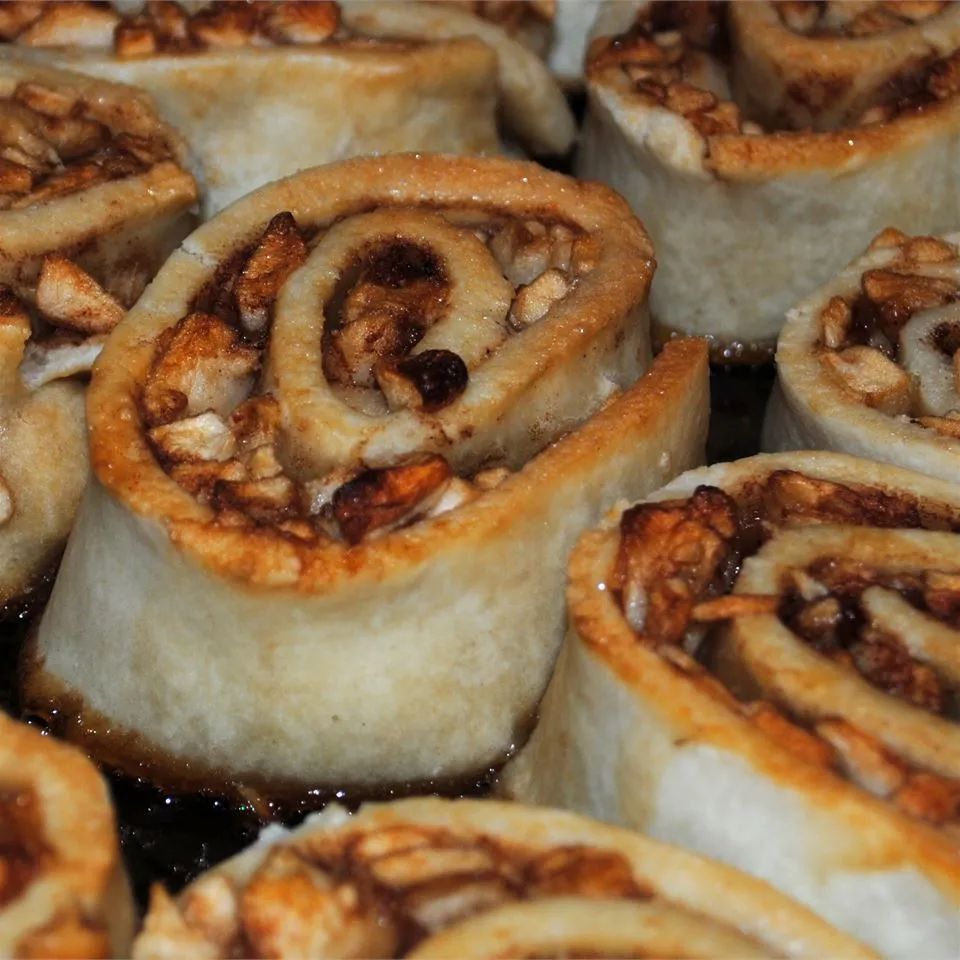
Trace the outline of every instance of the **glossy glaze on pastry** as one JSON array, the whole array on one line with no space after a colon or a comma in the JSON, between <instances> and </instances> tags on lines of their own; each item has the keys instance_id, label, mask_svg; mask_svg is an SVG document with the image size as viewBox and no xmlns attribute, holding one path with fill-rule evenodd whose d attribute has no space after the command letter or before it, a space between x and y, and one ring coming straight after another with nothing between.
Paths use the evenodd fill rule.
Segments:
<instances>
[{"instance_id":1,"label":"glossy glaze on pastry","mask_svg":"<svg viewBox=\"0 0 960 960\"><path fill-rule=\"evenodd\" d=\"M956 723L957 641L960 627L960 496L953 485L898 468L831 453L764 455L690 472L622 514L617 524L583 537L571 560L568 600L572 625L540 711L539 724L526 748L504 773L504 792L526 802L560 805L645 831L758 875L888 956L955 956L960 945L960 739Z\"/></svg>"},{"instance_id":2,"label":"glossy glaze on pastry","mask_svg":"<svg viewBox=\"0 0 960 960\"><path fill-rule=\"evenodd\" d=\"M259 191L198 230L173 257L108 345L95 373L89 410L96 477L24 670L30 708L83 722L61 724L66 735L87 737L98 756L166 783L234 789L238 782L272 795L463 776L498 762L522 738L562 637L562 565L576 535L619 497L646 490L699 460L706 427L706 355L702 342L679 343L638 380L650 361L645 301L654 261L642 228L614 193L518 162L409 155L319 167Z\"/></svg>"}]
</instances>

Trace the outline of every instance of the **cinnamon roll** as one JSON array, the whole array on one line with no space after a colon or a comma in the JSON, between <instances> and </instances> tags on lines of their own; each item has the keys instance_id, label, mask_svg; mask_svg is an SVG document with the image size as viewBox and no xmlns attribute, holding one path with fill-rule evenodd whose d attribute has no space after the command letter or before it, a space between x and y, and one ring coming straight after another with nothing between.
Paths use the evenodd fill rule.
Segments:
<instances>
[{"instance_id":1,"label":"cinnamon roll","mask_svg":"<svg viewBox=\"0 0 960 960\"><path fill-rule=\"evenodd\" d=\"M19 55L52 59L79 70L137 85L151 93L165 117L183 132L197 156L205 184L205 213L211 214L261 184L313 165L362 154L423 150L465 153L496 153L499 148L496 120L498 108L510 133L535 153L564 153L574 140L574 124L564 98L540 58L498 24L437 3L342 2L212 3L190 8L161 0L132 13L93 3L47 4L5 3L0 15L0 34Z\"/></svg>"},{"instance_id":2,"label":"cinnamon roll","mask_svg":"<svg viewBox=\"0 0 960 960\"><path fill-rule=\"evenodd\" d=\"M650 300L658 337L664 339L678 332L710 336L718 359L727 362L766 360L771 353L786 310L862 249L871 236L890 224L911 232L941 232L960 222L960 197L954 175L960 125L960 7L949 3L688 3L655 1L650 3L613 3L601 16L587 66L589 103L578 172L613 185L641 212L662 260Z\"/></svg>"},{"instance_id":3,"label":"cinnamon roll","mask_svg":"<svg viewBox=\"0 0 960 960\"><path fill-rule=\"evenodd\" d=\"M866 254L790 312L777 348L778 380L768 408L763 435L764 449L824 448L861 455L907 467L954 482L960 469L960 303L960 235L912 237L887 229L874 240Z\"/></svg>"},{"instance_id":4,"label":"cinnamon roll","mask_svg":"<svg viewBox=\"0 0 960 960\"><path fill-rule=\"evenodd\" d=\"M97 367L88 405L95 475L23 675L30 708L57 717L67 736L82 736L101 758L169 785L230 787L237 781L268 796L303 795L308 788L361 788L466 775L500 760L523 733L561 640L563 563L577 533L618 497L646 489L700 459L706 420L706 355L701 342L680 343L632 387L649 362L645 299L653 267L650 243L621 200L605 188L511 161L401 155L318 168L260 190L199 229L170 260L109 343Z\"/></svg>"},{"instance_id":5,"label":"cinnamon roll","mask_svg":"<svg viewBox=\"0 0 960 960\"><path fill-rule=\"evenodd\" d=\"M581 541L571 559L568 599L571 627L529 744L504 773L504 792L523 801L560 805L640 829L759 876L889 957L954 957L960 949L960 738L956 723L960 589L960 497L955 486L898 468L828 452L759 456L688 473Z\"/></svg>"},{"instance_id":6,"label":"cinnamon roll","mask_svg":"<svg viewBox=\"0 0 960 960\"><path fill-rule=\"evenodd\" d=\"M134 933L134 906L119 850L113 811L106 785L91 764L76 750L0 714L0 944L3 956L18 958L49 957L98 958L127 955Z\"/></svg>"},{"instance_id":7,"label":"cinnamon roll","mask_svg":"<svg viewBox=\"0 0 960 960\"><path fill-rule=\"evenodd\" d=\"M251 848L198 878L175 901L156 887L145 923L133 949L135 958L237 956L398 957L538 957L542 956L861 957L873 954L767 886L733 870L627 832L565 813L492 802L419 799L365 806L352 818L336 805L290 833L273 827Z\"/></svg>"},{"instance_id":8,"label":"cinnamon roll","mask_svg":"<svg viewBox=\"0 0 960 960\"><path fill-rule=\"evenodd\" d=\"M181 165L183 149L175 133L157 120L147 100L131 89L67 73L0 61L0 616L14 613L35 593L59 558L89 470L83 420L83 387L76 377L88 372L106 336L175 245L191 230L197 188Z\"/></svg>"}]
</instances>

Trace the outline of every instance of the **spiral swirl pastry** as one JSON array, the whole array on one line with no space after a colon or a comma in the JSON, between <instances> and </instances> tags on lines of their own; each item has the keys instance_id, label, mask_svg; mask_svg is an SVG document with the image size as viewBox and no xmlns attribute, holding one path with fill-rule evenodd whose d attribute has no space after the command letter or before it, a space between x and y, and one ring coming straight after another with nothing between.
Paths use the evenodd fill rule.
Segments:
<instances>
[{"instance_id":1,"label":"spiral swirl pastry","mask_svg":"<svg viewBox=\"0 0 960 960\"><path fill-rule=\"evenodd\" d=\"M166 119L183 132L197 158L204 185L204 211L208 216L260 185L310 166L354 156L413 150L462 153L496 153L501 148L496 125L500 114L509 135L536 154L562 154L572 145L576 128L563 96L542 59L498 23L435 3L330 2L212 3L194 6L161 0L129 13L129 5L4 3L0 16L0 38L15 55L48 61L147 89Z\"/></svg>"},{"instance_id":2,"label":"spiral swirl pastry","mask_svg":"<svg viewBox=\"0 0 960 960\"><path fill-rule=\"evenodd\" d=\"M887 956L954 956L960 946L960 739L955 722L960 560L960 499L954 486L906 470L837 454L797 453L761 456L688 473L622 514L618 525L584 536L571 560L569 602L572 627L541 708L539 725L528 745L504 772L505 792L521 800L565 806L642 830L758 875Z\"/></svg>"},{"instance_id":3,"label":"spiral swirl pastry","mask_svg":"<svg viewBox=\"0 0 960 960\"><path fill-rule=\"evenodd\" d=\"M953 482L960 467L960 269L959 235L912 237L888 229L876 237L866 253L789 313L777 348L778 378L764 424L763 443L766 450L809 448L831 449L889 462Z\"/></svg>"},{"instance_id":4,"label":"spiral swirl pastry","mask_svg":"<svg viewBox=\"0 0 960 960\"><path fill-rule=\"evenodd\" d=\"M60 557L88 472L83 412L84 387L77 377L88 373L106 336L170 252L192 227L196 189L192 177L181 168L181 143L172 130L159 122L144 98L130 89L58 71L28 67L5 61L0 64L0 617L17 613L33 599Z\"/></svg>"},{"instance_id":5,"label":"spiral swirl pastry","mask_svg":"<svg viewBox=\"0 0 960 960\"><path fill-rule=\"evenodd\" d=\"M108 760L169 785L247 787L270 796L473 775L504 756L523 734L561 640L563 560L577 533L617 499L699 461L706 423L706 354L700 342L679 344L631 387L649 362L645 300L653 266L646 236L620 199L607 190L518 162L405 155L318 168L259 191L199 229L171 259L110 341L96 369L88 410L96 475L25 669L27 700L40 713L84 718L62 728Z\"/></svg>"},{"instance_id":6,"label":"spiral swirl pastry","mask_svg":"<svg viewBox=\"0 0 960 960\"><path fill-rule=\"evenodd\" d=\"M960 7L941 3L655 3L612 3L600 17L587 61L589 104L578 173L610 183L640 211L662 259L650 305L659 339L682 333L710 336L721 362L768 360L786 310L858 253L874 234L891 224L912 233L940 232L960 221L953 171L960 126Z\"/></svg>"},{"instance_id":7,"label":"spiral swirl pastry","mask_svg":"<svg viewBox=\"0 0 960 960\"><path fill-rule=\"evenodd\" d=\"M771 888L736 871L624 831L569 814L495 802L420 799L365 806L353 818L334 806L294 831L270 830L251 848L200 877L174 901L158 888L133 952L136 958L233 956L414 957L668 956L672 957L867 956L871 954Z\"/></svg>"},{"instance_id":8,"label":"spiral swirl pastry","mask_svg":"<svg viewBox=\"0 0 960 960\"><path fill-rule=\"evenodd\" d=\"M98 958L127 955L134 932L134 906L120 854L112 806L104 780L80 753L0 714L0 945L3 956L16 958L51 957Z\"/></svg>"}]
</instances>

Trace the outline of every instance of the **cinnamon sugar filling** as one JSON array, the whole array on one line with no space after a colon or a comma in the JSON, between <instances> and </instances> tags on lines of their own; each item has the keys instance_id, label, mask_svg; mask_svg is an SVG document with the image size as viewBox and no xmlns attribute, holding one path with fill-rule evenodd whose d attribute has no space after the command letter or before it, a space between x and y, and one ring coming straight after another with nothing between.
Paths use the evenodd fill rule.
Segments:
<instances>
[{"instance_id":1,"label":"cinnamon sugar filling","mask_svg":"<svg viewBox=\"0 0 960 960\"><path fill-rule=\"evenodd\" d=\"M742 688L724 664L716 659L711 627L742 615L773 614L814 652L856 673L880 691L934 715L955 721L960 703L955 681L912 653L902 637L878 624L865 608L872 590L892 591L916 610L951 629L960 629L960 576L935 570L901 574L876 570L853 560L826 556L805 570L791 571L779 596L730 594L743 563L780 529L827 523L898 529L960 530L954 511L902 494L813 478L796 471L778 470L731 493L709 486L699 487L689 499L642 503L623 513L619 551L610 582L630 625L641 640L706 693L721 700L800 757L839 772L871 792L887 798L905 812L955 833L960 825L960 781L911 766L872 735L839 718L812 720L791 715L789 708L759 699L749 683Z\"/></svg>"},{"instance_id":2,"label":"cinnamon sugar filling","mask_svg":"<svg viewBox=\"0 0 960 960\"><path fill-rule=\"evenodd\" d=\"M450 510L500 483L508 474L493 463L472 477L458 477L439 454L418 455L389 466L369 469L362 464L346 464L327 475L295 480L288 476L278 455L280 416L265 367L274 303L286 282L333 225L311 232L303 230L288 211L274 216L258 240L226 258L193 300L191 312L157 338L155 356L139 397L142 418L158 462L181 487L215 511L217 524L270 527L276 534L308 545L334 539L354 543ZM549 219L515 219L481 211L413 211L399 207L397 217L421 217L442 245L408 238L399 225L387 232L376 212L355 217L378 231L363 240L341 268L331 299L316 308L322 312L323 374L347 409L374 418L405 410L430 419L468 391L471 375L508 338L537 322L596 265L596 238L571 225ZM465 285L443 249L447 241L485 262L491 306L473 321L458 319L454 290Z\"/></svg>"}]
</instances>

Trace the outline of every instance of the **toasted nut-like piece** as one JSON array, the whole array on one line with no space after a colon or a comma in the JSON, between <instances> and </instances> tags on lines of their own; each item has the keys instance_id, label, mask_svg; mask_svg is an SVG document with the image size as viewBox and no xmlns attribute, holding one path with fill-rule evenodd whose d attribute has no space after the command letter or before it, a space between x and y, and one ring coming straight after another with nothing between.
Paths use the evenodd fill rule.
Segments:
<instances>
[{"instance_id":1,"label":"toasted nut-like piece","mask_svg":"<svg viewBox=\"0 0 960 960\"><path fill-rule=\"evenodd\" d=\"M97 283L91 276L70 260L59 254L50 254L44 258L37 283L36 294L37 307L52 324L88 334L110 332L125 316L124 308Z\"/></svg>"},{"instance_id":2,"label":"toasted nut-like piece","mask_svg":"<svg viewBox=\"0 0 960 960\"><path fill-rule=\"evenodd\" d=\"M798 524L805 526L818 523L862 525L867 522L887 526L917 527L922 524L915 503L877 491L866 492L790 470L775 470L768 478L763 493L762 512L774 525L788 527Z\"/></svg>"},{"instance_id":3,"label":"toasted nut-like piece","mask_svg":"<svg viewBox=\"0 0 960 960\"><path fill-rule=\"evenodd\" d=\"M957 258L958 252L953 246L938 237L926 236L912 238L903 245L902 253L905 258L913 263L921 264L926 263L940 263L949 262Z\"/></svg>"},{"instance_id":4,"label":"toasted nut-like piece","mask_svg":"<svg viewBox=\"0 0 960 960\"><path fill-rule=\"evenodd\" d=\"M82 49L92 47L108 48L112 46L114 31L120 19L113 10L91 3L43 3L43 14L17 37L18 44L37 47L50 46L75 46Z\"/></svg>"},{"instance_id":5,"label":"toasted nut-like piece","mask_svg":"<svg viewBox=\"0 0 960 960\"><path fill-rule=\"evenodd\" d=\"M52 381L90 372L106 340L106 335L94 335L79 342L71 340L53 340L41 342L30 342L26 348L23 361L20 367L20 375L25 385L34 390Z\"/></svg>"},{"instance_id":6,"label":"toasted nut-like piece","mask_svg":"<svg viewBox=\"0 0 960 960\"><path fill-rule=\"evenodd\" d=\"M393 364L379 364L377 370L377 381L391 409L419 409L428 413L436 412L451 403L465 391L469 378L469 373L463 360L453 351L437 349L424 351L405 358Z\"/></svg>"},{"instance_id":7,"label":"toasted nut-like piece","mask_svg":"<svg viewBox=\"0 0 960 960\"><path fill-rule=\"evenodd\" d=\"M680 114L685 115L701 111L708 111L715 107L718 102L717 97L708 91L685 82L679 81L669 85L666 92L666 104L667 108Z\"/></svg>"},{"instance_id":8,"label":"toasted nut-like piece","mask_svg":"<svg viewBox=\"0 0 960 960\"><path fill-rule=\"evenodd\" d=\"M108 129L93 118L78 116L57 117L53 116L43 116L40 121L40 128L44 137L53 145L62 160L67 161L92 153L108 141Z\"/></svg>"},{"instance_id":9,"label":"toasted nut-like piece","mask_svg":"<svg viewBox=\"0 0 960 960\"><path fill-rule=\"evenodd\" d=\"M780 599L776 596L737 594L713 598L697 603L692 610L691 619L698 622L711 622L761 614L771 614L777 611Z\"/></svg>"},{"instance_id":10,"label":"toasted nut-like piece","mask_svg":"<svg viewBox=\"0 0 960 960\"><path fill-rule=\"evenodd\" d=\"M122 58L130 58L153 55L159 48L158 38L151 24L144 18L138 18L134 20L121 22L116 29L114 37L114 48L117 55Z\"/></svg>"},{"instance_id":11,"label":"toasted nut-like piece","mask_svg":"<svg viewBox=\"0 0 960 960\"><path fill-rule=\"evenodd\" d=\"M189 39L188 24L189 19L186 12L176 0L147 0L143 12L150 22L161 41L161 45L165 49L169 48L178 49L185 47Z\"/></svg>"},{"instance_id":12,"label":"toasted nut-like piece","mask_svg":"<svg viewBox=\"0 0 960 960\"><path fill-rule=\"evenodd\" d=\"M335 884L326 874L302 859L290 848L278 847L269 853L242 893L240 910L245 936L253 954L266 957L302 957L393 956L398 945L398 934L384 917L380 916L373 905L364 906L354 885L347 883Z\"/></svg>"},{"instance_id":13,"label":"toasted nut-like piece","mask_svg":"<svg viewBox=\"0 0 960 960\"><path fill-rule=\"evenodd\" d=\"M755 726L773 739L782 747L805 761L821 767L831 767L835 760L834 753L829 744L791 722L771 704L764 702L756 702L742 706L742 712Z\"/></svg>"},{"instance_id":14,"label":"toasted nut-like piece","mask_svg":"<svg viewBox=\"0 0 960 960\"><path fill-rule=\"evenodd\" d=\"M840 347L845 340L849 331L852 314L851 306L843 297L833 296L821 314L822 333L824 345L832 349Z\"/></svg>"},{"instance_id":15,"label":"toasted nut-like piece","mask_svg":"<svg viewBox=\"0 0 960 960\"><path fill-rule=\"evenodd\" d=\"M241 325L249 333L259 336L266 333L270 309L280 289L290 274L306 260L308 252L306 244L291 212L282 212L272 218L237 279L233 290Z\"/></svg>"},{"instance_id":16,"label":"toasted nut-like piece","mask_svg":"<svg viewBox=\"0 0 960 960\"><path fill-rule=\"evenodd\" d=\"M833 746L847 776L868 791L882 797L888 797L905 782L906 772L903 764L890 755L886 749L874 738L841 719L831 719L817 723L815 728L818 735Z\"/></svg>"},{"instance_id":17,"label":"toasted nut-like piece","mask_svg":"<svg viewBox=\"0 0 960 960\"><path fill-rule=\"evenodd\" d=\"M508 280L515 285L529 284L549 267L552 251L552 244L543 225L535 221L525 223L511 222L494 234L489 243L489 248Z\"/></svg>"},{"instance_id":18,"label":"toasted nut-like piece","mask_svg":"<svg viewBox=\"0 0 960 960\"><path fill-rule=\"evenodd\" d=\"M842 382L847 388L859 396L867 405L892 415L906 414L909 410L912 397L910 377L904 370L878 350L865 346L852 346L838 353L828 352L823 355L823 362Z\"/></svg>"},{"instance_id":19,"label":"toasted nut-like piece","mask_svg":"<svg viewBox=\"0 0 960 960\"><path fill-rule=\"evenodd\" d=\"M731 553L730 541L738 528L736 505L729 496L717 488L701 487L687 500L640 504L626 511L621 519L621 539L614 576L614 584L622 590L625 614L633 628L657 643L681 643L690 624L693 607L720 578Z\"/></svg>"},{"instance_id":20,"label":"toasted nut-like piece","mask_svg":"<svg viewBox=\"0 0 960 960\"><path fill-rule=\"evenodd\" d=\"M571 257L571 266L574 276L583 276L592 271L599 261L601 246L600 237L596 234L589 233L580 235L574 239Z\"/></svg>"},{"instance_id":21,"label":"toasted nut-like piece","mask_svg":"<svg viewBox=\"0 0 960 960\"><path fill-rule=\"evenodd\" d=\"M215 413L209 411L198 415L156 427L150 430L148 435L153 443L165 457L172 461L214 461L221 462L231 459L236 451L236 439L222 418Z\"/></svg>"},{"instance_id":22,"label":"toasted nut-like piece","mask_svg":"<svg viewBox=\"0 0 960 960\"><path fill-rule=\"evenodd\" d=\"M893 227L888 227L883 230L873 238L867 249L870 251L902 246L911 239L907 234Z\"/></svg>"},{"instance_id":23,"label":"toasted nut-like piece","mask_svg":"<svg viewBox=\"0 0 960 960\"><path fill-rule=\"evenodd\" d=\"M220 508L234 509L242 511L258 523L274 523L294 515L297 511L299 500L295 484L287 476L279 475L256 480L245 480L237 482L222 481L217 484L214 491L217 504Z\"/></svg>"},{"instance_id":24,"label":"toasted nut-like piece","mask_svg":"<svg viewBox=\"0 0 960 960\"><path fill-rule=\"evenodd\" d=\"M881 314L886 326L897 332L915 312L943 305L957 298L960 288L953 282L944 278L900 273L878 269L867 271L862 278L862 288L865 295L881 308ZM892 330L884 329L889 334Z\"/></svg>"},{"instance_id":25,"label":"toasted nut-like piece","mask_svg":"<svg viewBox=\"0 0 960 960\"><path fill-rule=\"evenodd\" d=\"M343 536L349 543L356 544L371 532L393 526L413 516L418 510L427 509L442 492L453 475L449 466L443 458L434 455L415 462L379 470L366 470L341 486L334 494L332 500L333 512Z\"/></svg>"},{"instance_id":26,"label":"toasted nut-like piece","mask_svg":"<svg viewBox=\"0 0 960 960\"><path fill-rule=\"evenodd\" d=\"M213 410L225 418L245 399L253 385L254 374L259 365L259 352L241 344L236 329L211 314L194 313L187 316L158 340L157 352L143 390L143 410L148 424L153 427L178 418Z\"/></svg>"},{"instance_id":27,"label":"toasted nut-like piece","mask_svg":"<svg viewBox=\"0 0 960 960\"><path fill-rule=\"evenodd\" d=\"M329 0L311 0L307 3L300 0L290 0L290 2L270 4L260 21L260 28L273 42L299 44L318 43L328 39L335 33L339 25L340 16L338 4Z\"/></svg>"},{"instance_id":28,"label":"toasted nut-like piece","mask_svg":"<svg viewBox=\"0 0 960 960\"><path fill-rule=\"evenodd\" d=\"M192 16L188 23L188 31L191 39L202 45L216 48L246 46L255 35L257 12L254 4L223 4L202 10Z\"/></svg>"},{"instance_id":29,"label":"toasted nut-like piece","mask_svg":"<svg viewBox=\"0 0 960 960\"><path fill-rule=\"evenodd\" d=\"M569 292L572 285L568 277L559 270L549 269L532 282L518 291L509 312L509 322L514 329L521 330L539 321L547 314L554 304L563 299Z\"/></svg>"}]
</instances>

